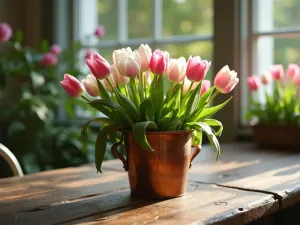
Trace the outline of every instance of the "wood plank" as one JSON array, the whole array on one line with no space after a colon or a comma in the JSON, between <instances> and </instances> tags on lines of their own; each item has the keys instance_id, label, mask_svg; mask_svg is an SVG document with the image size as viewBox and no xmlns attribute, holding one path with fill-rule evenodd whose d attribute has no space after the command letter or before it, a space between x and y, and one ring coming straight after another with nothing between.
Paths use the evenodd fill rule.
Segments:
<instances>
[{"instance_id":1,"label":"wood plank","mask_svg":"<svg viewBox=\"0 0 300 225\"><path fill-rule=\"evenodd\" d=\"M33 225L38 224L83 224L89 221L92 224L102 223L115 224L136 224L158 222L161 224L185 224L195 222L199 223L214 224L221 221L233 221L237 224L243 224L269 214L275 213L279 208L278 201L275 200L272 195L245 191L205 184L189 183L189 193L184 197L165 200L148 200L130 197L129 190L118 190L107 194L77 199L75 201L63 202L35 210L24 212L16 212L0 216L0 224L8 224L12 225L23 224L29 224Z\"/></svg>"},{"instance_id":2,"label":"wood plank","mask_svg":"<svg viewBox=\"0 0 300 225\"><path fill-rule=\"evenodd\" d=\"M281 151L259 150L255 149L255 146L247 144L224 144L222 147L222 152L220 160L217 162L207 160L200 163L195 163L191 169L189 175L189 180L207 183L214 183L227 186L273 193L282 199L282 207L286 207L300 202L300 152Z\"/></svg>"},{"instance_id":3,"label":"wood plank","mask_svg":"<svg viewBox=\"0 0 300 225\"><path fill-rule=\"evenodd\" d=\"M78 168L76 169L72 168L72 170L66 168L65 172L59 170L57 176L53 173L40 174L24 177L24 183L22 178L17 179L13 178L12 183L10 187L0 188L0 215L7 214L15 212L19 212L35 210L54 204L59 204L62 202L74 201L73 200L92 196L110 192L110 191L127 188L129 187L127 175L125 172L109 171L103 171L105 174L100 175L95 172L95 170L91 170L87 168ZM47 176L51 174L51 177Z\"/></svg>"}]
</instances>

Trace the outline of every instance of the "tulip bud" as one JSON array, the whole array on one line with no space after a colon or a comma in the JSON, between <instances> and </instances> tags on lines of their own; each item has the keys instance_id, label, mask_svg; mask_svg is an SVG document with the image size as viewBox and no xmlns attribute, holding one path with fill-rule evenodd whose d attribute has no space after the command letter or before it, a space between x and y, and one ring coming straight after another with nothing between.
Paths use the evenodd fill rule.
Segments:
<instances>
[{"instance_id":1,"label":"tulip bud","mask_svg":"<svg viewBox=\"0 0 300 225\"><path fill-rule=\"evenodd\" d=\"M106 59L96 52L92 54L91 55L90 57L86 59L86 62L92 73L96 78L100 79L104 79L109 76L111 72L111 68L110 65Z\"/></svg>"},{"instance_id":2,"label":"tulip bud","mask_svg":"<svg viewBox=\"0 0 300 225\"><path fill-rule=\"evenodd\" d=\"M256 91L261 85L261 81L259 77L255 75L250 76L252 77L248 77L247 81L249 89L252 91Z\"/></svg>"},{"instance_id":3,"label":"tulip bud","mask_svg":"<svg viewBox=\"0 0 300 225\"><path fill-rule=\"evenodd\" d=\"M184 80L183 89L183 93L184 95L187 94L187 93L189 89L191 84L192 84L192 82L186 78ZM191 90L196 90L194 89L198 86L199 82L194 82L191 88Z\"/></svg>"},{"instance_id":4,"label":"tulip bud","mask_svg":"<svg viewBox=\"0 0 300 225\"><path fill-rule=\"evenodd\" d=\"M194 82L198 82L204 79L210 67L211 63L206 60L200 60L202 59L198 56L194 57L190 57L188 61L186 72L186 75L189 80Z\"/></svg>"},{"instance_id":5,"label":"tulip bud","mask_svg":"<svg viewBox=\"0 0 300 225\"><path fill-rule=\"evenodd\" d=\"M186 71L186 59L183 57L178 58L180 59L171 59L168 65L168 67L166 73L171 81L176 82L178 83L183 81L186 75L185 73Z\"/></svg>"},{"instance_id":6,"label":"tulip bud","mask_svg":"<svg viewBox=\"0 0 300 225\"><path fill-rule=\"evenodd\" d=\"M105 79L100 81L103 85L106 90L110 92L113 92L114 89L113 88L116 88L116 82L111 74L107 79ZM106 80L109 79L109 80L111 84L108 84L110 83ZM112 84L112 87L111 86Z\"/></svg>"},{"instance_id":7,"label":"tulip bud","mask_svg":"<svg viewBox=\"0 0 300 225\"><path fill-rule=\"evenodd\" d=\"M73 98L79 97L83 94L84 90L84 88L82 84L81 84L79 80L78 80L74 77L68 74L65 74L64 76L64 80L60 82L61 84L61 85L70 96L75 97Z\"/></svg>"},{"instance_id":8,"label":"tulip bud","mask_svg":"<svg viewBox=\"0 0 300 225\"><path fill-rule=\"evenodd\" d=\"M272 76L273 79L276 80L282 80L284 77L284 70L282 65L273 65L271 68L270 72Z\"/></svg>"},{"instance_id":9,"label":"tulip bud","mask_svg":"<svg viewBox=\"0 0 300 225\"><path fill-rule=\"evenodd\" d=\"M105 29L103 25L98 25L98 26L95 31L94 33L96 37L97 36L99 38L103 37L105 33Z\"/></svg>"},{"instance_id":10,"label":"tulip bud","mask_svg":"<svg viewBox=\"0 0 300 225\"><path fill-rule=\"evenodd\" d=\"M211 84L210 80L202 80L200 94L201 96L210 88Z\"/></svg>"},{"instance_id":11,"label":"tulip bud","mask_svg":"<svg viewBox=\"0 0 300 225\"><path fill-rule=\"evenodd\" d=\"M0 23L0 42L4 42L9 40L12 35L12 28L6 23Z\"/></svg>"},{"instance_id":12,"label":"tulip bud","mask_svg":"<svg viewBox=\"0 0 300 225\"><path fill-rule=\"evenodd\" d=\"M47 52L49 53L45 53L42 57L39 62L42 66L47 66L45 67L56 65L57 63L57 58L56 54L55 54L51 52Z\"/></svg>"},{"instance_id":13,"label":"tulip bud","mask_svg":"<svg viewBox=\"0 0 300 225\"><path fill-rule=\"evenodd\" d=\"M298 75L299 73L300 75L300 67L296 64L289 64L287 70L287 74L289 78L293 78L293 77Z\"/></svg>"},{"instance_id":14,"label":"tulip bud","mask_svg":"<svg viewBox=\"0 0 300 225\"><path fill-rule=\"evenodd\" d=\"M123 86L129 83L130 80L129 77L123 76L119 73L118 69L116 69L114 65L111 65L111 69L113 78L116 83L120 86Z\"/></svg>"},{"instance_id":15,"label":"tulip bud","mask_svg":"<svg viewBox=\"0 0 300 225\"><path fill-rule=\"evenodd\" d=\"M54 55L59 55L61 52L62 51L60 45L56 44L53 44L50 49L52 53L56 54Z\"/></svg>"},{"instance_id":16,"label":"tulip bud","mask_svg":"<svg viewBox=\"0 0 300 225\"><path fill-rule=\"evenodd\" d=\"M237 79L237 74L234 70L230 71L230 69L227 64L219 71L215 77L214 81L214 85L217 90L222 93L228 93L232 91L239 81L238 77Z\"/></svg>"},{"instance_id":17,"label":"tulip bud","mask_svg":"<svg viewBox=\"0 0 300 225\"><path fill-rule=\"evenodd\" d=\"M121 75L129 77L133 77L139 74L141 66L140 57L137 51L135 49L135 51L127 53L128 54L123 53L119 55L118 60L117 68Z\"/></svg>"},{"instance_id":18,"label":"tulip bud","mask_svg":"<svg viewBox=\"0 0 300 225\"><path fill-rule=\"evenodd\" d=\"M268 71L264 71L261 76L261 82L265 85L266 85L272 82L272 76L270 72Z\"/></svg>"},{"instance_id":19,"label":"tulip bud","mask_svg":"<svg viewBox=\"0 0 300 225\"><path fill-rule=\"evenodd\" d=\"M132 51L130 47L125 48L127 49L124 48L116 50L113 51L113 61L115 68L118 68L118 62L120 55L125 55L125 56L131 53L132 53Z\"/></svg>"},{"instance_id":20,"label":"tulip bud","mask_svg":"<svg viewBox=\"0 0 300 225\"><path fill-rule=\"evenodd\" d=\"M151 57L150 64L150 70L156 75L161 75L166 71L169 61L169 53L165 51L164 52L158 49L154 51Z\"/></svg>"},{"instance_id":21,"label":"tulip bud","mask_svg":"<svg viewBox=\"0 0 300 225\"><path fill-rule=\"evenodd\" d=\"M96 77L90 74L88 74L86 78L82 80L82 84L83 84L86 90L89 95L95 97L99 96L99 90L97 81Z\"/></svg>"},{"instance_id":22,"label":"tulip bud","mask_svg":"<svg viewBox=\"0 0 300 225\"><path fill-rule=\"evenodd\" d=\"M138 52L140 56L141 62L141 71L143 72L149 69L150 59L151 61L152 52L151 48L146 44L147 45L141 44L139 48L138 47Z\"/></svg>"}]
</instances>

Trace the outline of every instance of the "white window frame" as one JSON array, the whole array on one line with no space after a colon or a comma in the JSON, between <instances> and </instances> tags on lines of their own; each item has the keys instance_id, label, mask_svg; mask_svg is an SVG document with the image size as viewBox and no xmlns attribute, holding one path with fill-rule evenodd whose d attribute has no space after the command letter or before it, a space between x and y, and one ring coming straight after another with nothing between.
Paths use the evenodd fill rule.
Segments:
<instances>
[{"instance_id":1,"label":"white window frame","mask_svg":"<svg viewBox=\"0 0 300 225\"><path fill-rule=\"evenodd\" d=\"M118 40L102 40L98 41L96 46L92 44L84 47L109 48L114 48L116 49L125 46L137 46L141 44L146 44L154 46L166 44L171 44L182 43L184 44L201 41L213 41L213 34L199 35L180 35L167 37L163 37L163 0L152 0L153 6L153 36L148 38L140 38L128 39L128 0L118 0L117 4L118 27ZM76 13L74 14L74 18L76 30L74 32L74 36L81 39L88 33L92 33L97 25L97 0L74 0L74 9ZM91 24L88 28L83 24Z\"/></svg>"},{"instance_id":2,"label":"white window frame","mask_svg":"<svg viewBox=\"0 0 300 225\"><path fill-rule=\"evenodd\" d=\"M255 74L259 75L261 73L274 63L273 58L274 54L274 38L300 38L300 27L292 28L273 28L273 0L242 0L241 11L241 55L242 59L241 64L241 75L242 75L240 103L240 109L241 125L245 126L249 123L244 118L250 104L249 101L249 93L246 81L248 76Z\"/></svg>"}]
</instances>

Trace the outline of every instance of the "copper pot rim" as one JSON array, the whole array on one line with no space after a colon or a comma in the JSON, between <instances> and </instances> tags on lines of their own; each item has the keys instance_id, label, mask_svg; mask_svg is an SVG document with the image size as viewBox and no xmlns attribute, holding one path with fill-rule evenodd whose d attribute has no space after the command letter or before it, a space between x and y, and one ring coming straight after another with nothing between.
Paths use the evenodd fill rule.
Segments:
<instances>
[{"instance_id":1,"label":"copper pot rim","mask_svg":"<svg viewBox=\"0 0 300 225\"><path fill-rule=\"evenodd\" d=\"M146 134L157 135L163 135L161 134L168 135L177 135L186 134L190 134L193 132L191 131L185 131L182 130L178 131L158 131L160 132L156 131L147 131ZM132 131L126 130L120 130L120 132L125 133L132 133Z\"/></svg>"}]
</instances>

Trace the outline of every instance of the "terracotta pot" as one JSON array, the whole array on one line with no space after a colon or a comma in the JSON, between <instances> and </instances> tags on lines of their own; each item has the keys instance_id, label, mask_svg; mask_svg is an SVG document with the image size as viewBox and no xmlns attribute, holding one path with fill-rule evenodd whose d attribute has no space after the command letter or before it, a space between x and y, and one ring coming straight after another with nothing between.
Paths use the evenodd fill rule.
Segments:
<instances>
[{"instance_id":1,"label":"terracotta pot","mask_svg":"<svg viewBox=\"0 0 300 225\"><path fill-rule=\"evenodd\" d=\"M300 126L294 125L254 125L256 126L252 126L252 131L254 140L258 147L262 148L283 149L293 149L300 150Z\"/></svg>"},{"instance_id":2,"label":"terracotta pot","mask_svg":"<svg viewBox=\"0 0 300 225\"><path fill-rule=\"evenodd\" d=\"M131 193L134 196L149 198L169 198L183 196L186 192L188 173L193 158L201 151L197 146L192 155L191 152L191 132L150 132L146 134L147 139L151 147L156 151L150 152L140 147L133 136L132 132L124 132L124 138L127 160L117 152L117 145L112 146L112 151L116 157L123 161L125 170L128 171Z\"/></svg>"}]
</instances>

